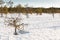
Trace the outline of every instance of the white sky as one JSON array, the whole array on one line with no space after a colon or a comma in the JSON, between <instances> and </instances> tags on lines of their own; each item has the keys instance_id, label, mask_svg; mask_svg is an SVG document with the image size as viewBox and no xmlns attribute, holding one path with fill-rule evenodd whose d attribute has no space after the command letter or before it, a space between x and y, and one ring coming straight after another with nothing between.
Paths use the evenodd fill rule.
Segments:
<instances>
[{"instance_id":1,"label":"white sky","mask_svg":"<svg viewBox=\"0 0 60 40\"><path fill-rule=\"evenodd\" d=\"M12 0L14 3L14 5L21 4L23 5L28 4L28 6L35 7L53 7L51 6L56 7L60 7L60 0ZM7 2L8 1L10 0L3 0Z\"/></svg>"}]
</instances>

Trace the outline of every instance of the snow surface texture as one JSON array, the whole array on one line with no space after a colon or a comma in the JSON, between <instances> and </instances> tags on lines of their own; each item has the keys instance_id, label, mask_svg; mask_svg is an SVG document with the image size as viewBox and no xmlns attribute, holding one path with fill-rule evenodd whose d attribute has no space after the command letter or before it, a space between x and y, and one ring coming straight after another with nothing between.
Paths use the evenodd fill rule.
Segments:
<instances>
[{"instance_id":1,"label":"snow surface texture","mask_svg":"<svg viewBox=\"0 0 60 40\"><path fill-rule=\"evenodd\" d=\"M53 18L52 14L47 14L43 13L42 15L38 15L34 14L30 15L32 14L29 14L29 18L26 18L26 16L22 14L20 14L20 16L23 20L22 19L22 23L25 23L29 25L27 26L26 27L25 25L24 30L17 31L19 35L15 35L13 34L14 32L14 27L9 27L11 26L8 27L3 24L5 23L3 23L5 18L0 18L0 40L60 40L60 14L59 13L55 14L55 17ZM8 13L8 17L12 17L10 16L15 17L17 17L18 14L11 14L13 15L9 14ZM5 15L4 14L4 16L5 16Z\"/></svg>"}]
</instances>

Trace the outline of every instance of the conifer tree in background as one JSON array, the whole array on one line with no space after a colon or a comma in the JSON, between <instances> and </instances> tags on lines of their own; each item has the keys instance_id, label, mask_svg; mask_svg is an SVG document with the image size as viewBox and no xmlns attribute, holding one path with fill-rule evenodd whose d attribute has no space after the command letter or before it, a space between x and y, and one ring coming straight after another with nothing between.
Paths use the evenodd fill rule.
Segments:
<instances>
[{"instance_id":1,"label":"conifer tree in background","mask_svg":"<svg viewBox=\"0 0 60 40\"><path fill-rule=\"evenodd\" d=\"M3 12L2 14L3 10L2 6L5 2L2 0L0 0L0 5L1 9L0 10L1 10L0 15L1 13L1 17L3 17Z\"/></svg>"},{"instance_id":2,"label":"conifer tree in background","mask_svg":"<svg viewBox=\"0 0 60 40\"><path fill-rule=\"evenodd\" d=\"M18 16L20 16L22 8L22 6L23 5L19 4L15 7L17 8L17 13L19 13Z\"/></svg>"},{"instance_id":3,"label":"conifer tree in background","mask_svg":"<svg viewBox=\"0 0 60 40\"><path fill-rule=\"evenodd\" d=\"M51 9L51 12L54 19L54 7L49 8Z\"/></svg>"},{"instance_id":4,"label":"conifer tree in background","mask_svg":"<svg viewBox=\"0 0 60 40\"><path fill-rule=\"evenodd\" d=\"M29 18L28 12L29 14L28 10L29 12L29 10L28 6L27 8L28 4L25 5L26 9L26 17Z\"/></svg>"},{"instance_id":5,"label":"conifer tree in background","mask_svg":"<svg viewBox=\"0 0 60 40\"><path fill-rule=\"evenodd\" d=\"M7 17L8 9L6 5L5 5L3 9L4 11L5 16L6 15L5 17Z\"/></svg>"},{"instance_id":6,"label":"conifer tree in background","mask_svg":"<svg viewBox=\"0 0 60 40\"><path fill-rule=\"evenodd\" d=\"M39 8L39 11L38 11L40 15L42 15L42 11L43 13L42 8Z\"/></svg>"},{"instance_id":7,"label":"conifer tree in background","mask_svg":"<svg viewBox=\"0 0 60 40\"><path fill-rule=\"evenodd\" d=\"M52 6L51 10L53 18L54 18L54 8Z\"/></svg>"},{"instance_id":8,"label":"conifer tree in background","mask_svg":"<svg viewBox=\"0 0 60 40\"><path fill-rule=\"evenodd\" d=\"M39 14L42 15L42 8L38 8L37 7L36 12L38 16Z\"/></svg>"}]
</instances>

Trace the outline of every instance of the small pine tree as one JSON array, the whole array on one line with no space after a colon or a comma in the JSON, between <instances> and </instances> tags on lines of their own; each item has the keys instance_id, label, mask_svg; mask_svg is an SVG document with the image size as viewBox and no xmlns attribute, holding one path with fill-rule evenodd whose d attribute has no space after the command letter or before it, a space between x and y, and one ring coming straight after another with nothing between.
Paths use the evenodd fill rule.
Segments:
<instances>
[{"instance_id":1,"label":"small pine tree","mask_svg":"<svg viewBox=\"0 0 60 40\"><path fill-rule=\"evenodd\" d=\"M9 23L6 25L11 26L13 26L15 29L14 35L18 35L17 30L18 29L19 30L23 30L24 29L24 25L27 25L23 23L21 23L21 18L17 18L19 17L15 18L8 18L8 20L5 20L5 23ZM18 24L18 22L19 22L19 23Z\"/></svg>"},{"instance_id":2,"label":"small pine tree","mask_svg":"<svg viewBox=\"0 0 60 40\"><path fill-rule=\"evenodd\" d=\"M17 28L19 28L21 24L17 24L18 21L19 23L20 19L18 18L7 18L9 19L4 21L8 23L8 26L12 26L16 28L15 29L14 35L15 35L19 34L17 32Z\"/></svg>"}]
</instances>

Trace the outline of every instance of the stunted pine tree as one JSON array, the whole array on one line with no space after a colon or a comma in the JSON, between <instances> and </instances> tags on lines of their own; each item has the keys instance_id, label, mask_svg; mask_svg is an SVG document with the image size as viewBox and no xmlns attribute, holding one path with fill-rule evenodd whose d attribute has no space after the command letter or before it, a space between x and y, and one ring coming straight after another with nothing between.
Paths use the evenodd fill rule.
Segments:
<instances>
[{"instance_id":1,"label":"stunted pine tree","mask_svg":"<svg viewBox=\"0 0 60 40\"><path fill-rule=\"evenodd\" d=\"M18 24L16 23L20 22L21 19L17 18L8 18L8 20L5 20L5 23L9 26L13 26L15 29L15 30L14 34L17 35L18 34L17 31L17 27L18 29L21 25L22 24ZM7 23L8 23L9 24L7 24Z\"/></svg>"},{"instance_id":2,"label":"stunted pine tree","mask_svg":"<svg viewBox=\"0 0 60 40\"><path fill-rule=\"evenodd\" d=\"M6 25L14 27L15 28L14 32L15 30L14 35L18 35L17 30L17 29L20 30L24 30L24 25L28 25L21 22L21 18L17 18L19 17L15 18L7 18L7 20L5 20L5 23Z\"/></svg>"},{"instance_id":3,"label":"stunted pine tree","mask_svg":"<svg viewBox=\"0 0 60 40\"><path fill-rule=\"evenodd\" d=\"M8 2L7 3L9 6L10 7L14 6L13 5L13 4L12 0L11 0Z\"/></svg>"}]
</instances>

